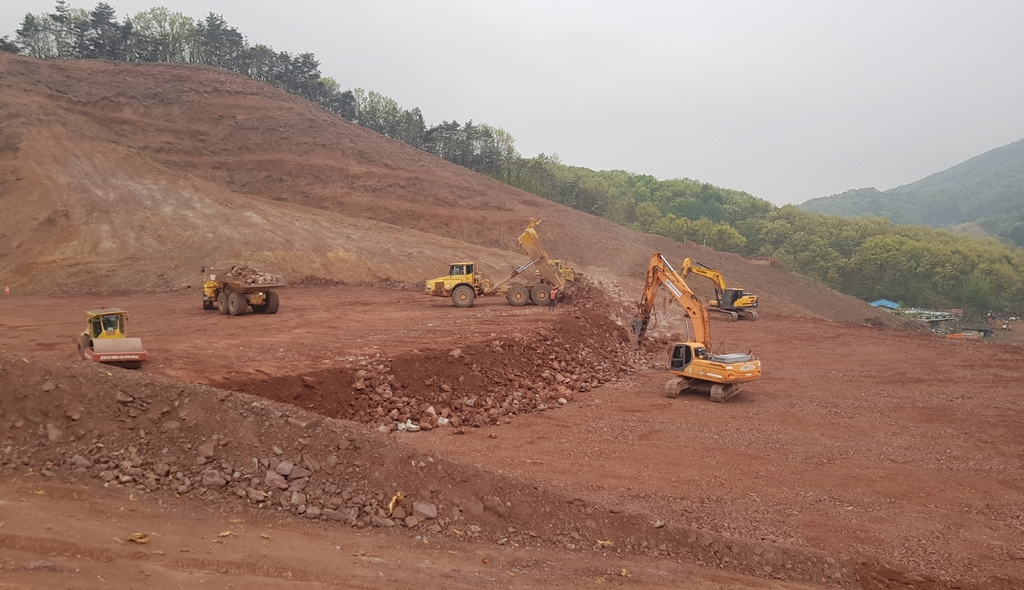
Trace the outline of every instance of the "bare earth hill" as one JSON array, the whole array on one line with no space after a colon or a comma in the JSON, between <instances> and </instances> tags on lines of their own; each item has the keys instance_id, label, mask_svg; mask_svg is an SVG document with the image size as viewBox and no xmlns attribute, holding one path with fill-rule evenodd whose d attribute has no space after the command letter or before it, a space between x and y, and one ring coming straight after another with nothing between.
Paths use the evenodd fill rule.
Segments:
<instances>
[{"instance_id":1,"label":"bare earth hill","mask_svg":"<svg viewBox=\"0 0 1024 590\"><path fill-rule=\"evenodd\" d=\"M0 220L0 278L16 292L159 291L197 284L199 267L221 259L237 259L296 280L316 276L351 283L398 283L417 287L458 259L476 259L491 276L502 277L525 260L515 240L532 216L544 219L540 231L552 253L609 280L641 279L652 251L663 251L674 263L689 255L720 269L733 283L759 293L767 312L819 316L845 322L890 321L864 304L784 271L749 263L737 257L640 233L521 191L355 125L297 97L244 77L212 68L178 64L131 64L96 61L46 61L0 54L0 201L6 214Z\"/></svg>"}]
</instances>

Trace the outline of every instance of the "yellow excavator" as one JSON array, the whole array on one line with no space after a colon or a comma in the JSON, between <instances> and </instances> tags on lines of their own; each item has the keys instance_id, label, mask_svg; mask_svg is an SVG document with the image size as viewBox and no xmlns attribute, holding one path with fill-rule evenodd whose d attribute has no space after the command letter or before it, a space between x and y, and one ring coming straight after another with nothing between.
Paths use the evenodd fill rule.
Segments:
<instances>
[{"instance_id":1,"label":"yellow excavator","mask_svg":"<svg viewBox=\"0 0 1024 590\"><path fill-rule=\"evenodd\" d=\"M662 254L656 252L651 258L642 296L637 306L638 316L631 325L634 339L638 346L642 343L654 310L656 294L663 283L683 307L689 318L688 337L692 327L692 340L673 344L670 359L670 370L674 376L665 385L665 394L672 399L686 391L709 392L712 401L724 402L737 394L743 384L758 379L761 373L761 362L750 353L735 353L715 354L711 352L710 323L707 308L690 289L682 278L671 266Z\"/></svg>"},{"instance_id":2,"label":"yellow excavator","mask_svg":"<svg viewBox=\"0 0 1024 590\"><path fill-rule=\"evenodd\" d=\"M751 293L746 292L741 288L727 288L725 279L720 272L690 258L686 258L683 262L679 274L684 279L691 273L706 277L714 283L716 298L708 302L708 307L710 311L730 321L743 320L757 320L757 313L754 309L758 304L757 296Z\"/></svg>"}]
</instances>

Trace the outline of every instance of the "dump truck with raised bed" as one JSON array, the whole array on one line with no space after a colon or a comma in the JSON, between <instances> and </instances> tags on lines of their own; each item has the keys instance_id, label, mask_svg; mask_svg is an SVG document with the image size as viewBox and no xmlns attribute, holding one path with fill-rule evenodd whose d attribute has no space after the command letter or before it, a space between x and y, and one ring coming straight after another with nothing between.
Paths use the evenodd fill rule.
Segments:
<instances>
[{"instance_id":1,"label":"dump truck with raised bed","mask_svg":"<svg viewBox=\"0 0 1024 590\"><path fill-rule=\"evenodd\" d=\"M261 272L251 267L240 264L218 262L214 267L208 270L204 267L203 310L217 309L221 314L237 316L244 314L250 306L255 313L276 314L280 304L279 294L274 289L285 287L284 276Z\"/></svg>"},{"instance_id":2,"label":"dump truck with raised bed","mask_svg":"<svg viewBox=\"0 0 1024 590\"><path fill-rule=\"evenodd\" d=\"M638 346L642 343L654 310L655 300L659 287L664 284L683 307L688 317L688 339L692 335L692 340L674 343L671 348L669 363L670 371L675 376L665 383L665 395L673 398L684 392L708 392L712 401L723 402L738 394L743 384L758 379L761 373L761 362L750 353L712 353L710 323L706 307L660 253L655 253L650 260L643 293L637 307L638 316L631 325L632 334Z\"/></svg>"},{"instance_id":3,"label":"dump truck with raised bed","mask_svg":"<svg viewBox=\"0 0 1024 590\"><path fill-rule=\"evenodd\" d=\"M712 281L715 291L715 299L708 301L708 310L720 317L731 321L742 320L757 320L757 314L755 310L758 304L757 296L738 287L728 288L723 275L718 271L688 257L683 262L679 274L684 279L691 273L707 278Z\"/></svg>"},{"instance_id":4,"label":"dump truck with raised bed","mask_svg":"<svg viewBox=\"0 0 1024 590\"><path fill-rule=\"evenodd\" d=\"M141 338L126 338L126 324L128 317L127 311L117 308L101 308L101 309L86 311L88 328L79 336L77 344L78 355L81 359L108 364L129 369L140 369L143 362L147 360L147 353L143 348Z\"/></svg>"},{"instance_id":5,"label":"dump truck with raised bed","mask_svg":"<svg viewBox=\"0 0 1024 590\"><path fill-rule=\"evenodd\" d=\"M425 292L429 296L450 297L456 307L471 307L478 296L496 295L504 295L509 304L516 306L529 304L544 305L550 303L553 287L561 291L566 284L561 272L552 263L535 229L541 220L532 218L527 228L517 240L520 245L531 259L528 263L514 270L508 278L496 284L476 270L475 262L459 262L450 264L449 274L426 281ZM539 278L536 284L508 284L531 267L536 267Z\"/></svg>"}]
</instances>

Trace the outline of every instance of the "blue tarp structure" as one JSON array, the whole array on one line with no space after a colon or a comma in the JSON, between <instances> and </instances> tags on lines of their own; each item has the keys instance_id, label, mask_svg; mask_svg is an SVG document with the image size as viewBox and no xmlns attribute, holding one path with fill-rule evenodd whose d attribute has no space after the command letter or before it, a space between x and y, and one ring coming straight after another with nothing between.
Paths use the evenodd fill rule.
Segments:
<instances>
[{"instance_id":1,"label":"blue tarp structure","mask_svg":"<svg viewBox=\"0 0 1024 590\"><path fill-rule=\"evenodd\" d=\"M900 304L886 299L882 299L874 301L869 304L874 307L885 307L891 309L900 309Z\"/></svg>"}]
</instances>

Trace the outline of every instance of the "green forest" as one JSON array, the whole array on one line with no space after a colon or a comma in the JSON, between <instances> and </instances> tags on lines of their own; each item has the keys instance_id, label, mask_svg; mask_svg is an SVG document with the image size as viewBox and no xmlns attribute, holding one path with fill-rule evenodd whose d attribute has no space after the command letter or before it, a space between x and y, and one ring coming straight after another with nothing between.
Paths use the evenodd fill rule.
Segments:
<instances>
[{"instance_id":1,"label":"green forest","mask_svg":"<svg viewBox=\"0 0 1024 590\"><path fill-rule=\"evenodd\" d=\"M75 8L60 0L53 13L25 16L13 39L0 37L0 49L46 59L103 59L140 62L164 61L205 64L237 72L301 96L338 115L384 135L539 196L641 231L662 235L678 241L690 240L721 250L747 256L771 256L784 262L789 269L818 279L835 289L866 300L886 298L911 306L938 308L962 307L978 315L990 311L1024 313L1024 250L994 239L980 238L922 226L897 225L881 217L850 219L807 211L794 206L778 207L753 195L688 179L665 180L624 171L597 171L563 164L557 155L521 156L510 133L483 123L447 121L428 126L419 108L403 109L396 101L371 90L343 89L337 81L322 75L314 54L279 52L263 44L251 45L243 34L212 12L199 20L158 6L118 21L113 7L101 2L92 10Z\"/></svg>"}]
</instances>

